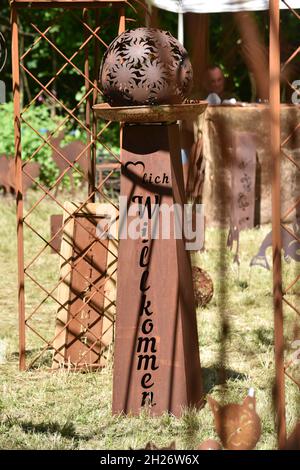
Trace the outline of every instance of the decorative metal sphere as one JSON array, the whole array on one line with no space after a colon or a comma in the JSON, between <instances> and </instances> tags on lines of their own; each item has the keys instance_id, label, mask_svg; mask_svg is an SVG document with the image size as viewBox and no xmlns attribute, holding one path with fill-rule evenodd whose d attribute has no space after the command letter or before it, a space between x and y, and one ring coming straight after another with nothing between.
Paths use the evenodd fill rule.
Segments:
<instances>
[{"instance_id":1,"label":"decorative metal sphere","mask_svg":"<svg viewBox=\"0 0 300 470\"><path fill-rule=\"evenodd\" d=\"M117 37L110 45L103 58L100 70L100 80L105 99L113 106L172 104L182 103L191 89L192 83L192 67L186 51L182 45L168 32L151 28L140 28L133 30L128 30Z\"/></svg>"},{"instance_id":2,"label":"decorative metal sphere","mask_svg":"<svg viewBox=\"0 0 300 470\"><path fill-rule=\"evenodd\" d=\"M203 307L209 303L213 296L214 290L213 282L211 278L208 273L199 267L193 265L192 272L194 291L196 307Z\"/></svg>"},{"instance_id":3,"label":"decorative metal sphere","mask_svg":"<svg viewBox=\"0 0 300 470\"><path fill-rule=\"evenodd\" d=\"M197 450L222 450L222 448L221 444L217 441L212 439L208 439L200 444L197 448Z\"/></svg>"}]
</instances>

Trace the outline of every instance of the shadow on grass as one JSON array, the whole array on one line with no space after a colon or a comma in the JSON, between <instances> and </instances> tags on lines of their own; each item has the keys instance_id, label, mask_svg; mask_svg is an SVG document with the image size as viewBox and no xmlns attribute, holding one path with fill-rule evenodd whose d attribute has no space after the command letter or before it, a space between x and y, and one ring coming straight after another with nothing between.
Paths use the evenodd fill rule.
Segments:
<instances>
[{"instance_id":1,"label":"shadow on grass","mask_svg":"<svg viewBox=\"0 0 300 470\"><path fill-rule=\"evenodd\" d=\"M220 369L217 367L206 367L208 368L203 367L202 370L203 377L204 393L207 394L211 392L216 385L222 385L222 382L220 373ZM223 372L226 377L226 380L230 379L237 380L243 380L247 379L247 375L238 372L230 369L225 369Z\"/></svg>"},{"instance_id":2,"label":"shadow on grass","mask_svg":"<svg viewBox=\"0 0 300 470\"><path fill-rule=\"evenodd\" d=\"M53 355L53 349L51 348L49 349L48 349L31 365L30 370L33 370L38 369L42 367L51 367L52 363ZM26 350L26 361L27 367L29 363L30 365L31 360L41 352L41 351L45 348L41 347L40 348L30 349L31 350ZM18 351L14 351L9 354L8 359L10 361L18 361L19 359L19 353Z\"/></svg>"},{"instance_id":3,"label":"shadow on grass","mask_svg":"<svg viewBox=\"0 0 300 470\"><path fill-rule=\"evenodd\" d=\"M79 435L76 431L74 424L70 422L65 423L63 425L55 421L35 423L31 421L20 421L13 419L9 419L5 422L6 426L11 427L15 425L19 426L24 433L29 434L46 434L44 435L58 434L62 437L66 439L73 439L77 445L81 441L86 441L90 440L94 436L90 435Z\"/></svg>"},{"instance_id":4,"label":"shadow on grass","mask_svg":"<svg viewBox=\"0 0 300 470\"><path fill-rule=\"evenodd\" d=\"M57 422L48 422L34 423L30 421L23 421L25 422L18 423L22 430L26 433L54 434L59 434L63 437L70 439L78 440L79 438L78 434L77 434L73 423L67 423L62 425Z\"/></svg>"},{"instance_id":5,"label":"shadow on grass","mask_svg":"<svg viewBox=\"0 0 300 470\"><path fill-rule=\"evenodd\" d=\"M29 354L33 355L38 353L43 349L41 346L40 348L31 349L26 351L27 356ZM12 351L10 354L10 358L15 359L19 359L19 351Z\"/></svg>"},{"instance_id":6,"label":"shadow on grass","mask_svg":"<svg viewBox=\"0 0 300 470\"><path fill-rule=\"evenodd\" d=\"M261 327L259 328L254 330L253 333L259 342L265 346L271 346L274 344L273 331L271 328L267 328Z\"/></svg>"}]
</instances>

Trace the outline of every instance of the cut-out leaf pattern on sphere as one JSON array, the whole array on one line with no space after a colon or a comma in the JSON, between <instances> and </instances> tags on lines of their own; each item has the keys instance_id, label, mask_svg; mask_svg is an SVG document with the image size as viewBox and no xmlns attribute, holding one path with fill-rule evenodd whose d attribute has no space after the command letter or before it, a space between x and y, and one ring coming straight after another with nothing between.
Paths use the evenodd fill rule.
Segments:
<instances>
[{"instance_id":1,"label":"cut-out leaf pattern on sphere","mask_svg":"<svg viewBox=\"0 0 300 470\"><path fill-rule=\"evenodd\" d=\"M152 61L147 61L147 66L141 73L141 79L142 83L149 87L153 88L162 89L168 80L168 74L166 68L161 63L156 60Z\"/></svg>"},{"instance_id":2,"label":"cut-out leaf pattern on sphere","mask_svg":"<svg viewBox=\"0 0 300 470\"><path fill-rule=\"evenodd\" d=\"M168 32L152 28L138 28L134 30L129 30L121 34L112 42L103 58L99 76L105 99L113 106L172 104L182 103L191 89L193 76L191 64L186 51L180 43Z\"/></svg>"}]
</instances>

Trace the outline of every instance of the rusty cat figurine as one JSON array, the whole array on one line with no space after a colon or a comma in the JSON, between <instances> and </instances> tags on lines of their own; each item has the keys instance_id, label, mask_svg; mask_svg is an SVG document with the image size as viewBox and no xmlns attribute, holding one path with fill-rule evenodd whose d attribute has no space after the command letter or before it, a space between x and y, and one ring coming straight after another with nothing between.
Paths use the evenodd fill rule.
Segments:
<instances>
[{"instance_id":1,"label":"rusty cat figurine","mask_svg":"<svg viewBox=\"0 0 300 470\"><path fill-rule=\"evenodd\" d=\"M300 422L299 420L291 434L289 436L283 449L286 450L300 450Z\"/></svg>"},{"instance_id":2,"label":"rusty cat figurine","mask_svg":"<svg viewBox=\"0 0 300 470\"><path fill-rule=\"evenodd\" d=\"M253 389L250 389L247 397L246 397L241 405L237 404L229 404L222 406L215 400L211 397L207 398L209 404L214 415L215 425L216 431L221 441L224 448L230 450L249 450L254 449L261 435L261 424L260 419L256 412L256 402Z\"/></svg>"}]
</instances>

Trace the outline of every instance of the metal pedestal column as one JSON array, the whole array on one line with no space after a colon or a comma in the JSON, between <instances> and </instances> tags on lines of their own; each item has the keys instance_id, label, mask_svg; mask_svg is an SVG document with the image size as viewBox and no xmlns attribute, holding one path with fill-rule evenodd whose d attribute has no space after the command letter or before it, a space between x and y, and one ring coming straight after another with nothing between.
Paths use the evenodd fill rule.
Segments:
<instances>
[{"instance_id":1,"label":"metal pedestal column","mask_svg":"<svg viewBox=\"0 0 300 470\"><path fill-rule=\"evenodd\" d=\"M156 202L160 207L169 208L174 204L184 205L184 189L179 140L178 124L128 124L124 126L121 156L122 164L121 187L121 196L127 196L127 214L133 204L139 204L139 213L143 215L144 232L141 237L134 239L120 239L119 246L117 285L117 312L113 391L113 412L138 414L143 406L149 406L152 414L157 415L167 411L180 416L183 407L192 406L199 407L202 397L202 388L195 306L189 253L185 250L185 241L174 237L174 214L170 217L171 235L169 239L162 239L161 232L157 239L152 239L146 228L153 227L154 214L150 212ZM134 226L134 215L127 217L127 234ZM158 222L160 229L166 218L160 211ZM124 234L126 230L121 214L120 223Z\"/></svg>"}]
</instances>

